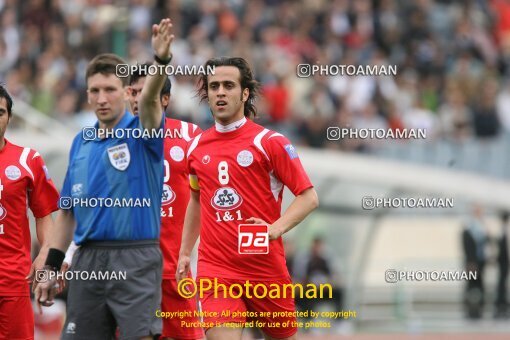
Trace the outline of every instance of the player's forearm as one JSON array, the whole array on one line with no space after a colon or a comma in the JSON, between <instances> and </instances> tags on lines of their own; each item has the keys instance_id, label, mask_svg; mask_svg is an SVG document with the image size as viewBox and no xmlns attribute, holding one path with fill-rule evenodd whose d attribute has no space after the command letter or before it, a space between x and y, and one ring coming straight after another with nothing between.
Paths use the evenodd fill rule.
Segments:
<instances>
[{"instance_id":1,"label":"player's forearm","mask_svg":"<svg viewBox=\"0 0 510 340\"><path fill-rule=\"evenodd\" d=\"M60 209L57 213L55 222L50 229L49 239L48 243L51 248L55 248L60 250L65 253L69 246L72 240L74 232L75 222L72 212L65 210Z\"/></svg>"},{"instance_id":2,"label":"player's forearm","mask_svg":"<svg viewBox=\"0 0 510 340\"><path fill-rule=\"evenodd\" d=\"M160 93L164 84L166 75L162 72L157 72L155 75L149 74L146 79L146 81L142 90L140 101L140 107L139 114L141 123L145 129L154 129L159 127L162 119L162 109L160 101ZM160 67L158 63L154 62L157 67Z\"/></svg>"},{"instance_id":3,"label":"player's forearm","mask_svg":"<svg viewBox=\"0 0 510 340\"><path fill-rule=\"evenodd\" d=\"M200 233L200 205L198 201L192 197L188 205L185 218L181 243L181 246L179 254L181 256L190 256L192 250L196 243Z\"/></svg>"},{"instance_id":4,"label":"player's forearm","mask_svg":"<svg viewBox=\"0 0 510 340\"><path fill-rule=\"evenodd\" d=\"M159 25L153 25L152 32L151 44L155 57L154 66L158 68L159 72L149 72L141 94L139 115L142 124L145 129L154 129L160 126L162 118L162 108L160 102L160 93L165 82L166 72L164 72L165 66L170 62L172 55L170 48L171 43L174 37L171 33L172 24L170 19L163 19Z\"/></svg>"},{"instance_id":5,"label":"player's forearm","mask_svg":"<svg viewBox=\"0 0 510 340\"><path fill-rule=\"evenodd\" d=\"M273 223L273 227L280 231L282 235L289 231L306 218L312 211L318 207L319 203L318 197L316 192L313 188L309 188L299 195L295 197L294 201L291 204L284 213L278 220Z\"/></svg>"},{"instance_id":6,"label":"player's forearm","mask_svg":"<svg viewBox=\"0 0 510 340\"><path fill-rule=\"evenodd\" d=\"M40 244L42 249L48 248L48 243L49 237L48 237L50 234L53 221L51 214L41 218L36 218L36 230L37 238Z\"/></svg>"}]
</instances>

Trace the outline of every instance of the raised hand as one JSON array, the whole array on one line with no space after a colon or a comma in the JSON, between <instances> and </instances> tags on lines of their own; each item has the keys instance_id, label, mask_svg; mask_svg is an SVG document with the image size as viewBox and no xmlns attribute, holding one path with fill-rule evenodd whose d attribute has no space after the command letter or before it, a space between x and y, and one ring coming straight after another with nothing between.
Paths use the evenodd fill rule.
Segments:
<instances>
[{"instance_id":1,"label":"raised hand","mask_svg":"<svg viewBox=\"0 0 510 340\"><path fill-rule=\"evenodd\" d=\"M268 225L268 236L270 240L273 240L277 239L282 236L283 232L283 231L276 227L276 225L272 225L263 220L259 218L253 217L249 217L251 218L246 219L246 223L251 224Z\"/></svg>"},{"instance_id":2,"label":"raised hand","mask_svg":"<svg viewBox=\"0 0 510 340\"><path fill-rule=\"evenodd\" d=\"M162 19L158 26L156 23L152 27L152 38L151 42L155 55L162 60L167 60L171 59L171 55L170 46L175 36L171 32L173 26L170 19L166 18L167 19Z\"/></svg>"},{"instance_id":3,"label":"raised hand","mask_svg":"<svg viewBox=\"0 0 510 340\"><path fill-rule=\"evenodd\" d=\"M48 252L48 248L46 247L42 247L38 255L34 260L31 266L29 273L26 277L27 282L32 283L33 283L33 289L35 288L35 284L36 284L35 280L35 276L38 271L43 269L46 259Z\"/></svg>"}]
</instances>

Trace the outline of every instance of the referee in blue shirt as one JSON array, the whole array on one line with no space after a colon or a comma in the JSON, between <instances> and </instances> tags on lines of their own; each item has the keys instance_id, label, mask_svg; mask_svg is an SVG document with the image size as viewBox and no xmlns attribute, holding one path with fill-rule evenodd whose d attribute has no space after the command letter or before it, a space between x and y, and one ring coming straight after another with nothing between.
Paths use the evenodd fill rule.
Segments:
<instances>
[{"instance_id":1,"label":"referee in blue shirt","mask_svg":"<svg viewBox=\"0 0 510 340\"><path fill-rule=\"evenodd\" d=\"M158 243L160 231L160 208L163 182L163 135L156 132L163 130L164 119L159 97L166 75L162 72L148 76L141 94L139 116L133 116L125 107L126 96L124 86L128 78L121 78L119 73L126 75L122 59L112 54L103 54L96 57L89 63L86 73L88 101L94 108L98 121L93 129L85 130L75 138L71 147L69 165L60 198L60 207L54 228L51 232L50 249L46 263L47 274L52 277L51 272L60 270L65 251L71 241L76 224L74 242L81 246L73 259L73 272L87 273L73 278L69 283L66 323L62 332L62 339L112 339L118 326L121 339L152 339L153 335L160 333L161 322L155 322L155 311L160 307L162 258ZM156 65L166 65L171 61L170 45L173 39L170 19L163 19L159 25L152 26L152 43ZM43 306L51 305L58 286L56 279L37 283L35 290L36 299ZM106 273L110 278L89 279L93 274ZM149 137L136 138L142 133L132 133L136 130L152 133ZM125 281L120 273L125 273Z\"/></svg>"}]
</instances>

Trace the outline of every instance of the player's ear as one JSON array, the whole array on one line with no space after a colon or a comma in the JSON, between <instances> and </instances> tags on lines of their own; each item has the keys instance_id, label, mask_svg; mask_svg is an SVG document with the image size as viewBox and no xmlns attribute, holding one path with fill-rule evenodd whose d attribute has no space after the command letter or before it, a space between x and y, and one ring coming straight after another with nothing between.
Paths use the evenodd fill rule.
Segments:
<instances>
[{"instance_id":1,"label":"player's ear","mask_svg":"<svg viewBox=\"0 0 510 340\"><path fill-rule=\"evenodd\" d=\"M248 88L244 88L246 89L243 89L242 98L241 97L242 102L246 102L248 99L250 92Z\"/></svg>"},{"instance_id":2,"label":"player's ear","mask_svg":"<svg viewBox=\"0 0 510 340\"><path fill-rule=\"evenodd\" d=\"M130 95L131 91L131 87L129 86L124 86L124 100L127 101L129 100Z\"/></svg>"},{"instance_id":3,"label":"player's ear","mask_svg":"<svg viewBox=\"0 0 510 340\"><path fill-rule=\"evenodd\" d=\"M170 95L168 94L164 94L161 98L161 104L163 108L166 108L168 105L170 101Z\"/></svg>"}]
</instances>

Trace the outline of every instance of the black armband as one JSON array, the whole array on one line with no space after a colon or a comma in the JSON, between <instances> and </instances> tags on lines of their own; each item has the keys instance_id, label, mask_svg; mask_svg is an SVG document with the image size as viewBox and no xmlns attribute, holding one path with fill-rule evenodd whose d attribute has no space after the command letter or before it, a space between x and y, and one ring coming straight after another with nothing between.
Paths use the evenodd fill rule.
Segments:
<instances>
[{"instance_id":1,"label":"black armband","mask_svg":"<svg viewBox=\"0 0 510 340\"><path fill-rule=\"evenodd\" d=\"M159 64L163 65L167 65L171 62L173 55L171 54L168 60L164 60L160 58L155 54L154 56L154 60Z\"/></svg>"},{"instance_id":2,"label":"black armband","mask_svg":"<svg viewBox=\"0 0 510 340\"><path fill-rule=\"evenodd\" d=\"M51 269L59 271L63 262L65 258L65 253L55 248L50 248L48 254L45 264L46 265L50 267Z\"/></svg>"}]
</instances>

